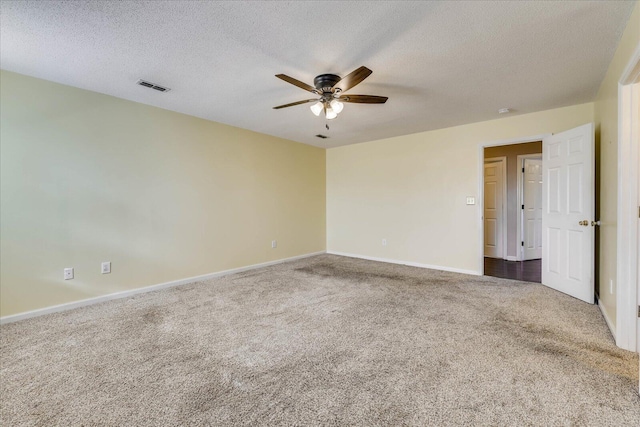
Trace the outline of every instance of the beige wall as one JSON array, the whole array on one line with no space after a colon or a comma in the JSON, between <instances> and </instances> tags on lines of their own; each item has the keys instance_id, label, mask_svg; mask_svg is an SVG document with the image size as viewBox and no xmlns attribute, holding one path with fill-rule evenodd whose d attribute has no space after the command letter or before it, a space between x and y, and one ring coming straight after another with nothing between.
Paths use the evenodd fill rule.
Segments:
<instances>
[{"instance_id":1,"label":"beige wall","mask_svg":"<svg viewBox=\"0 0 640 427\"><path fill-rule=\"evenodd\" d=\"M481 143L560 132L593 121L593 103L574 106L365 143L329 149L327 155L327 247L329 251L422 264L477 273L481 273L482 248L480 243L482 227L480 205L469 206L465 204L467 196L479 197L481 178ZM387 247L381 244L382 238L387 239Z\"/></svg>"},{"instance_id":2,"label":"beige wall","mask_svg":"<svg viewBox=\"0 0 640 427\"><path fill-rule=\"evenodd\" d=\"M517 233L519 225L518 214L518 173L521 168L518 164L517 160L517 156L521 155L542 153L542 141L493 147L489 147L484 150L484 154L485 158L498 157L507 157L507 256L516 257L518 248L517 241Z\"/></svg>"},{"instance_id":3,"label":"beige wall","mask_svg":"<svg viewBox=\"0 0 640 427\"><path fill-rule=\"evenodd\" d=\"M600 303L611 323L616 324L616 289L617 285L616 276L617 213L618 133L618 82L634 51L640 43L640 3L637 3L632 14L604 79L600 87L594 106L594 111L596 131L596 146L600 154L599 171L599 201L601 226L599 232L599 276L600 288L599 295ZM612 282L614 291L610 290Z\"/></svg>"},{"instance_id":4,"label":"beige wall","mask_svg":"<svg viewBox=\"0 0 640 427\"><path fill-rule=\"evenodd\" d=\"M2 316L174 280L325 250L325 150L99 94L3 71L1 75L0 194L1 243L0 312ZM63 267L75 267L75 280L62 280ZM112 274L100 275L100 262L112 261ZM271 239L278 239L278 249L271 249Z\"/></svg>"}]
</instances>

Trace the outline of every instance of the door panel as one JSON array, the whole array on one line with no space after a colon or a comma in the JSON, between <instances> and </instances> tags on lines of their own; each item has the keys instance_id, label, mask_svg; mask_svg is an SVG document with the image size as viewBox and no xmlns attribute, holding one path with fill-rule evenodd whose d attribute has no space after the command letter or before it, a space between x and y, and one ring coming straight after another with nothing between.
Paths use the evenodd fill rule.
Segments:
<instances>
[{"instance_id":1,"label":"door panel","mask_svg":"<svg viewBox=\"0 0 640 427\"><path fill-rule=\"evenodd\" d=\"M548 253L556 256L552 257L547 255L548 261L547 263L548 267L548 271L552 273L559 274L560 272L560 258L556 255L560 254L560 230L556 228L549 227L547 230L548 237L547 241Z\"/></svg>"},{"instance_id":2,"label":"door panel","mask_svg":"<svg viewBox=\"0 0 640 427\"><path fill-rule=\"evenodd\" d=\"M583 196L582 185L583 180L582 173L582 165L580 164L568 165L568 205L569 207L568 212L574 214L583 214L584 210L582 196Z\"/></svg>"},{"instance_id":3,"label":"door panel","mask_svg":"<svg viewBox=\"0 0 640 427\"><path fill-rule=\"evenodd\" d=\"M542 283L550 287L590 303L594 303L594 227L590 224L594 220L595 204L594 153L594 140L593 125L589 124L543 139L543 165L542 254Z\"/></svg>"}]
</instances>

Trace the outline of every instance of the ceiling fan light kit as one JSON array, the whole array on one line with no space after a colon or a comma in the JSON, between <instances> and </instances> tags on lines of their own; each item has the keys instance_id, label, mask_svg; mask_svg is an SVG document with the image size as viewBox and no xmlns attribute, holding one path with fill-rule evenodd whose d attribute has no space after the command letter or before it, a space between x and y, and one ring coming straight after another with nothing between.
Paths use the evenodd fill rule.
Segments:
<instances>
[{"instance_id":1,"label":"ceiling fan light kit","mask_svg":"<svg viewBox=\"0 0 640 427\"><path fill-rule=\"evenodd\" d=\"M311 102L315 103L309 107L313 114L319 116L324 111L326 119L330 120L336 118L339 113L343 110L344 106L343 102L375 104L382 104L387 101L387 97L367 95L343 95L341 93L350 89L361 82L373 72L366 67L362 66L343 78L334 74L321 74L314 78L314 87L281 73L275 76L305 90L320 96L318 99L310 99L273 107L275 109L279 109Z\"/></svg>"}]
</instances>

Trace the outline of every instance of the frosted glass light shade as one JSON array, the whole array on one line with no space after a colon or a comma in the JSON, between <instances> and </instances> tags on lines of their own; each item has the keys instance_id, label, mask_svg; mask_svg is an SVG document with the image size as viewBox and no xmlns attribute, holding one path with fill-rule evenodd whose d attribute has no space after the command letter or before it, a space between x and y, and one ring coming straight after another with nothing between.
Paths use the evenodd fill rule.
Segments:
<instances>
[{"instance_id":1,"label":"frosted glass light shade","mask_svg":"<svg viewBox=\"0 0 640 427\"><path fill-rule=\"evenodd\" d=\"M322 111L324 107L323 103L322 102L318 102L310 106L310 108L314 115L319 116Z\"/></svg>"},{"instance_id":2,"label":"frosted glass light shade","mask_svg":"<svg viewBox=\"0 0 640 427\"><path fill-rule=\"evenodd\" d=\"M326 110L326 119L330 120L335 118L337 117L337 113L330 107L327 107Z\"/></svg>"},{"instance_id":3,"label":"frosted glass light shade","mask_svg":"<svg viewBox=\"0 0 640 427\"><path fill-rule=\"evenodd\" d=\"M344 104L338 100L337 99L333 99L330 103L331 107L336 114L338 114L343 110Z\"/></svg>"}]
</instances>

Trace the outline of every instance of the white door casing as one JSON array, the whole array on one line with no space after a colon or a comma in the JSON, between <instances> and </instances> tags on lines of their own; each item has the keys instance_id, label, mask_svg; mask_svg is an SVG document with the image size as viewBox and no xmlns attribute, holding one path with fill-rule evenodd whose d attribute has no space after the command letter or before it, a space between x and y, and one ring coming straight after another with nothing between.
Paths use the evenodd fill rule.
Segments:
<instances>
[{"instance_id":1,"label":"white door casing","mask_svg":"<svg viewBox=\"0 0 640 427\"><path fill-rule=\"evenodd\" d=\"M616 272L601 272L601 280L615 280L615 337L617 346L632 351L640 351L640 318L638 314L640 302L640 133L640 62L640 43L639 41L618 82L618 137L617 170L618 174L617 185L617 216L614 223L612 218L605 218L604 226L610 230L616 228Z\"/></svg>"},{"instance_id":2,"label":"white door casing","mask_svg":"<svg viewBox=\"0 0 640 427\"><path fill-rule=\"evenodd\" d=\"M505 201L503 191L505 175L504 174L506 159L487 159L484 165L484 252L485 257L499 258L503 258L506 250L503 243L503 222L505 221L504 208Z\"/></svg>"},{"instance_id":3,"label":"white door casing","mask_svg":"<svg viewBox=\"0 0 640 427\"><path fill-rule=\"evenodd\" d=\"M523 208L523 260L541 259L542 255L542 159L537 159L525 158L523 167L524 171L523 188L523 198L522 202Z\"/></svg>"},{"instance_id":4,"label":"white door casing","mask_svg":"<svg viewBox=\"0 0 640 427\"><path fill-rule=\"evenodd\" d=\"M589 123L580 127L556 134L543 139L543 202L542 225L542 284L592 304L594 303L594 228L593 224L595 211L594 146L594 133L593 124Z\"/></svg>"}]
</instances>

